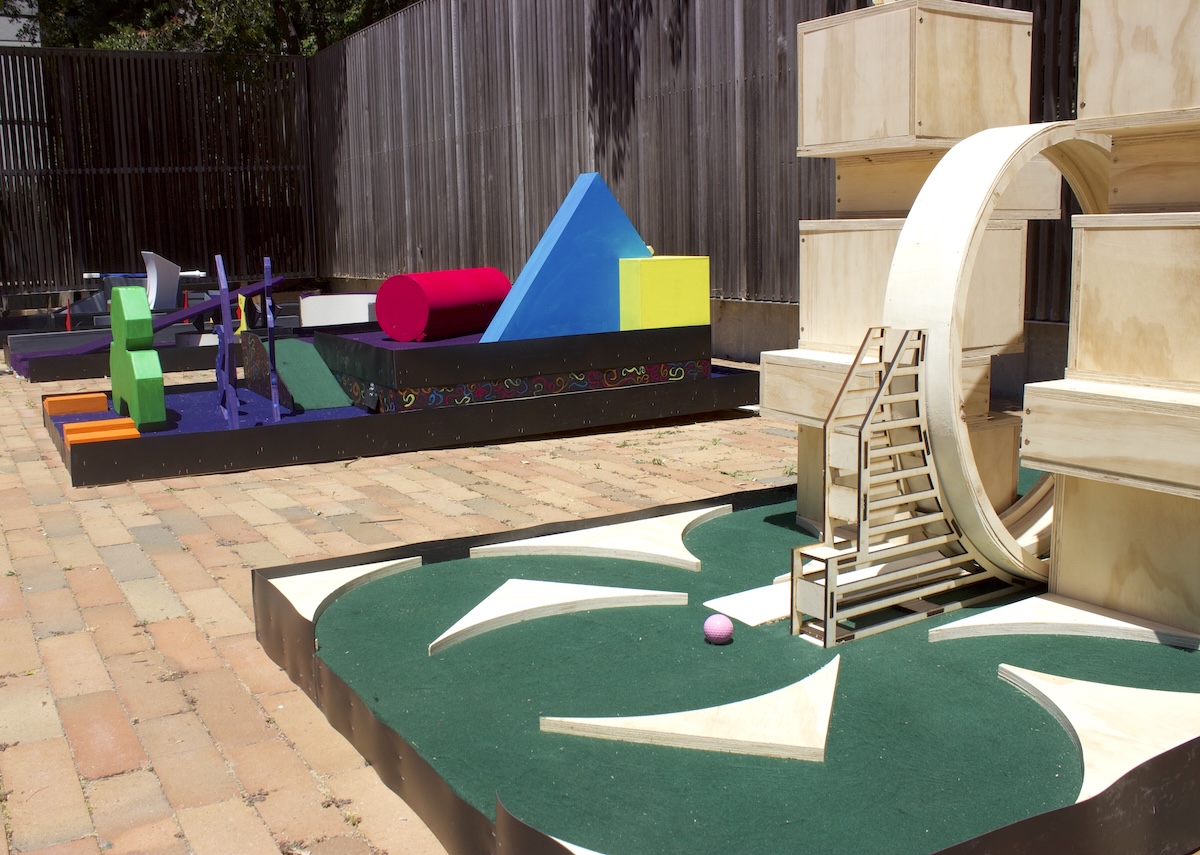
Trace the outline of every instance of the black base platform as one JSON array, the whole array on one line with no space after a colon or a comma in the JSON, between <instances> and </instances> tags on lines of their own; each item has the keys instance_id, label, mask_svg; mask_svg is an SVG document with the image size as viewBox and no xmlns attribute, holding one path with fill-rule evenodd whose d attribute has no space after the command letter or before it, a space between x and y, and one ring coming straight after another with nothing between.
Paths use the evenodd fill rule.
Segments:
<instances>
[{"instance_id":1,"label":"black base platform","mask_svg":"<svg viewBox=\"0 0 1200 855\"><path fill-rule=\"evenodd\" d=\"M59 426L46 416L46 425L59 448L75 487L341 460L430 449L492 443L584 430L593 431L647 422L684 418L729 411L758 402L758 373L753 371L732 371L707 378L396 413L366 414L354 417L193 433L145 434L140 438L64 446Z\"/></svg>"}]
</instances>

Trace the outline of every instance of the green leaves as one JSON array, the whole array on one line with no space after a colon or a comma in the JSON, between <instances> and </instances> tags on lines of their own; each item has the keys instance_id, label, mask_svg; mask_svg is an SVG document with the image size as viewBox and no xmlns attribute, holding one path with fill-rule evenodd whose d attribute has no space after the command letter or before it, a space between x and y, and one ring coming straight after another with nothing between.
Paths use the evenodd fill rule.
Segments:
<instances>
[{"instance_id":1,"label":"green leaves","mask_svg":"<svg viewBox=\"0 0 1200 855\"><path fill-rule=\"evenodd\" d=\"M309 55L411 4L416 0L129 0L39 0L35 18L42 46L122 50L209 52L249 55ZM0 16L14 18L27 14L22 0L0 0Z\"/></svg>"}]
</instances>

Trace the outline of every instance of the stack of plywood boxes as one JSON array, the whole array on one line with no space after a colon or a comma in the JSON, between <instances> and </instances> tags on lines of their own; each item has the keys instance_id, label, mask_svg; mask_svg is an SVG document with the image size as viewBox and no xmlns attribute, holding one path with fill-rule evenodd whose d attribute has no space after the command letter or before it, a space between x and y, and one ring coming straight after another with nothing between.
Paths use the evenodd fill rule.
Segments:
<instances>
[{"instance_id":1,"label":"stack of plywood boxes","mask_svg":"<svg viewBox=\"0 0 1200 855\"><path fill-rule=\"evenodd\" d=\"M1086 602L1200 633L1200 3L1189 0L1083 0L1081 20L1078 127L1112 135L1109 214L1074 218L1074 274L1066 380L1027 386L1024 457L1029 464L1055 473L1055 511L1050 578L1051 591Z\"/></svg>"},{"instance_id":2,"label":"stack of plywood boxes","mask_svg":"<svg viewBox=\"0 0 1200 855\"><path fill-rule=\"evenodd\" d=\"M824 421L868 328L880 325L889 270L904 219L926 178L946 151L963 138L989 127L1028 124L1032 33L1031 14L944 0L894 0L874 7L801 24L798 29L799 85L799 155L836 158L836 219L800 222L800 328L797 348L762 353L761 407L764 414L798 424L797 517L817 523L824 517ZM1003 510L1016 498L1020 417L992 411L990 389L991 356L1023 350L1027 219L1060 217L1060 178L1054 167L1040 157L1022 171L999 202L974 268L963 330L964 417L969 421L975 458L991 504Z\"/></svg>"}]
</instances>

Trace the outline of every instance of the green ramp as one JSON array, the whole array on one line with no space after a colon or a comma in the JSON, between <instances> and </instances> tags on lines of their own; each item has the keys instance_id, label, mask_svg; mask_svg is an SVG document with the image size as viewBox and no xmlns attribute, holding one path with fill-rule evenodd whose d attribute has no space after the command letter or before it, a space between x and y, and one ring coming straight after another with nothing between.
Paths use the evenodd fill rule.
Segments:
<instances>
[{"instance_id":1,"label":"green ramp","mask_svg":"<svg viewBox=\"0 0 1200 855\"><path fill-rule=\"evenodd\" d=\"M313 345L297 339L278 339L275 343L276 370L279 378L286 387L296 405L303 410L327 409L352 406L351 401Z\"/></svg>"}]
</instances>

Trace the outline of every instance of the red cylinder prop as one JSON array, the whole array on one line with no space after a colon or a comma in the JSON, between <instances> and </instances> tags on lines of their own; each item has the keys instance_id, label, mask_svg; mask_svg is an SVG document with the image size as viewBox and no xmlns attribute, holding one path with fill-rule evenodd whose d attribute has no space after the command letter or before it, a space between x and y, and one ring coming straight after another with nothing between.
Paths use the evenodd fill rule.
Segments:
<instances>
[{"instance_id":1,"label":"red cylinder prop","mask_svg":"<svg viewBox=\"0 0 1200 855\"><path fill-rule=\"evenodd\" d=\"M512 287L505 274L494 268L476 268L393 275L384 280L377 293L375 308L377 321L390 338L397 341L421 341L468 335L484 331Z\"/></svg>"}]
</instances>

